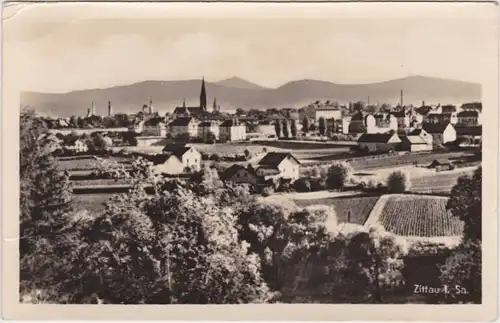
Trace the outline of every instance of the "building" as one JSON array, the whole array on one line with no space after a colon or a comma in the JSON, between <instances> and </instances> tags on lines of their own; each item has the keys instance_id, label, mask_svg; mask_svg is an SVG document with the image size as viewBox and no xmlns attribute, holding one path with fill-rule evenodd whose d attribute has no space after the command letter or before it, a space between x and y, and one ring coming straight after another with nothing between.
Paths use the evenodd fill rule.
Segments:
<instances>
[{"instance_id":1,"label":"building","mask_svg":"<svg viewBox=\"0 0 500 323\"><path fill-rule=\"evenodd\" d=\"M219 136L221 141L231 141L229 142L235 141L246 140L246 128L245 124L238 122L240 121L236 118L230 119L223 121L220 125L220 132Z\"/></svg>"},{"instance_id":2,"label":"building","mask_svg":"<svg viewBox=\"0 0 500 323\"><path fill-rule=\"evenodd\" d=\"M198 151L191 147L183 145L169 145L164 146L163 152L166 156L166 159L164 163L156 165L154 169L156 173L163 173L171 175L178 175L183 173L187 173L196 172L201 170L201 155Z\"/></svg>"},{"instance_id":3,"label":"building","mask_svg":"<svg viewBox=\"0 0 500 323\"><path fill-rule=\"evenodd\" d=\"M156 136L165 137L167 134L167 126L163 118L151 118L143 123L143 127L142 136Z\"/></svg>"},{"instance_id":4,"label":"building","mask_svg":"<svg viewBox=\"0 0 500 323\"><path fill-rule=\"evenodd\" d=\"M256 185L261 182L261 178L252 167L245 167L238 164L234 164L225 170L222 175L222 179L236 183L243 184L247 184Z\"/></svg>"},{"instance_id":5,"label":"building","mask_svg":"<svg viewBox=\"0 0 500 323\"><path fill-rule=\"evenodd\" d=\"M271 121L265 121L265 120L259 122L256 128L256 132L262 135L267 136L276 135L276 132L275 125L270 122Z\"/></svg>"},{"instance_id":6,"label":"building","mask_svg":"<svg viewBox=\"0 0 500 323\"><path fill-rule=\"evenodd\" d=\"M431 123L435 124L440 123L450 123L455 124L458 122L457 113L455 112L444 112L442 113L431 113L427 115L424 119L424 123Z\"/></svg>"},{"instance_id":7,"label":"building","mask_svg":"<svg viewBox=\"0 0 500 323\"><path fill-rule=\"evenodd\" d=\"M256 174L261 177L267 177L271 176L273 178L288 179L293 181L299 179L300 173L300 163L293 155L289 153L273 152L269 152L258 162L258 166L256 169Z\"/></svg>"},{"instance_id":8,"label":"building","mask_svg":"<svg viewBox=\"0 0 500 323\"><path fill-rule=\"evenodd\" d=\"M366 133L361 135L357 142L358 147L362 150L366 152L383 152L396 151L402 141L396 133L392 134L384 133Z\"/></svg>"},{"instance_id":9,"label":"building","mask_svg":"<svg viewBox=\"0 0 500 323\"><path fill-rule=\"evenodd\" d=\"M405 128L410 126L410 117L408 112L408 114L403 110L395 112L393 112L389 113L394 117L395 117L397 122L398 128Z\"/></svg>"},{"instance_id":10,"label":"building","mask_svg":"<svg viewBox=\"0 0 500 323\"><path fill-rule=\"evenodd\" d=\"M459 141L460 146L480 146L482 139L482 126L464 126L456 125L455 128L457 136L457 141Z\"/></svg>"},{"instance_id":11,"label":"building","mask_svg":"<svg viewBox=\"0 0 500 323\"><path fill-rule=\"evenodd\" d=\"M200 106L187 107L184 99L183 106L175 108L173 113L176 117L189 118L189 117L200 118L205 114L208 114L207 107L207 98L205 85L204 78L202 78L202 81L200 95ZM220 107L217 106L218 111ZM216 104L216 101L213 102Z\"/></svg>"},{"instance_id":12,"label":"building","mask_svg":"<svg viewBox=\"0 0 500 323\"><path fill-rule=\"evenodd\" d=\"M433 147L433 137L423 129L421 128L416 128L418 129L414 129L407 134L409 136L418 136L420 137L426 142L428 146Z\"/></svg>"},{"instance_id":13,"label":"building","mask_svg":"<svg viewBox=\"0 0 500 323\"><path fill-rule=\"evenodd\" d=\"M217 122L213 121L207 121L209 120L199 123L198 128L198 137L202 139L204 141L206 141L211 138L209 138L209 134L211 133L215 136L211 139L218 140L219 140L220 134L219 126Z\"/></svg>"},{"instance_id":14,"label":"building","mask_svg":"<svg viewBox=\"0 0 500 323\"><path fill-rule=\"evenodd\" d=\"M476 126L480 124L479 121L479 112L475 110L466 110L458 113L457 116L458 120L457 124L459 125L472 126Z\"/></svg>"},{"instance_id":15,"label":"building","mask_svg":"<svg viewBox=\"0 0 500 323\"><path fill-rule=\"evenodd\" d=\"M442 123L440 124L424 123L422 127L426 132L432 136L433 140L433 147L435 148L447 143L456 141L456 131L454 127L451 123Z\"/></svg>"},{"instance_id":16,"label":"building","mask_svg":"<svg viewBox=\"0 0 500 323\"><path fill-rule=\"evenodd\" d=\"M405 135L403 136L399 136L399 137L401 141L400 146L400 150L412 152L427 151L431 151L433 147L432 146L432 142L430 143L425 140L419 135Z\"/></svg>"},{"instance_id":17,"label":"building","mask_svg":"<svg viewBox=\"0 0 500 323\"><path fill-rule=\"evenodd\" d=\"M143 133L145 120L137 120L137 121L130 125L128 128L129 131L132 132L139 134Z\"/></svg>"},{"instance_id":18,"label":"building","mask_svg":"<svg viewBox=\"0 0 500 323\"><path fill-rule=\"evenodd\" d=\"M394 115L389 113L390 114L376 114L374 115L370 114L365 117L365 121L366 133L371 134L382 133L386 133L392 130L395 132L398 130L398 120Z\"/></svg>"},{"instance_id":19,"label":"building","mask_svg":"<svg viewBox=\"0 0 500 323\"><path fill-rule=\"evenodd\" d=\"M315 110L314 119L317 123L320 118L329 119L333 119L337 120L342 118L342 112L340 108L332 106L326 106L324 107L317 107Z\"/></svg>"},{"instance_id":20,"label":"building","mask_svg":"<svg viewBox=\"0 0 500 323\"><path fill-rule=\"evenodd\" d=\"M361 111L359 111L350 116L348 129L347 132L346 132L344 127L342 128L344 128L343 132L345 133L355 134L364 133L366 130L366 125L365 118L366 118L365 114Z\"/></svg>"},{"instance_id":21,"label":"building","mask_svg":"<svg viewBox=\"0 0 500 323\"><path fill-rule=\"evenodd\" d=\"M170 130L170 132L174 138L180 135L189 134L189 137L193 138L198 136L198 123L199 123L196 119L189 117L187 118L178 118L172 121L169 126Z\"/></svg>"},{"instance_id":22,"label":"building","mask_svg":"<svg viewBox=\"0 0 500 323\"><path fill-rule=\"evenodd\" d=\"M445 159L435 159L429 164L428 168L434 168L437 170L435 171L449 170L453 168L453 166L451 162L449 160Z\"/></svg>"},{"instance_id":23,"label":"building","mask_svg":"<svg viewBox=\"0 0 500 323\"><path fill-rule=\"evenodd\" d=\"M84 152L86 152L90 149L84 139L72 139L72 140L66 143L65 142L64 148L65 148L71 151L79 153Z\"/></svg>"}]
</instances>

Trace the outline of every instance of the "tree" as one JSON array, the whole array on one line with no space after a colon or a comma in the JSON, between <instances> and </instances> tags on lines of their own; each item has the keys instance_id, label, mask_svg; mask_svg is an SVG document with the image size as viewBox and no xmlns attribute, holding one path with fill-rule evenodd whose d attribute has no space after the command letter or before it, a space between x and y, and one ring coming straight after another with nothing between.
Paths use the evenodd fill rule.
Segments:
<instances>
[{"instance_id":1,"label":"tree","mask_svg":"<svg viewBox=\"0 0 500 323\"><path fill-rule=\"evenodd\" d=\"M304 134L308 133L309 131L309 119L306 115L303 119L302 126L302 130Z\"/></svg>"},{"instance_id":2,"label":"tree","mask_svg":"<svg viewBox=\"0 0 500 323\"><path fill-rule=\"evenodd\" d=\"M209 131L206 136L206 141L209 143L215 143L216 139L216 138L215 134L211 131Z\"/></svg>"},{"instance_id":3,"label":"tree","mask_svg":"<svg viewBox=\"0 0 500 323\"><path fill-rule=\"evenodd\" d=\"M318 123L319 121L318 129L319 127L319 134L322 136L324 136L326 131L326 122L325 118L321 117L320 116Z\"/></svg>"},{"instance_id":4,"label":"tree","mask_svg":"<svg viewBox=\"0 0 500 323\"><path fill-rule=\"evenodd\" d=\"M69 122L69 128L77 128L79 127L78 118L75 116L71 116Z\"/></svg>"},{"instance_id":5,"label":"tree","mask_svg":"<svg viewBox=\"0 0 500 323\"><path fill-rule=\"evenodd\" d=\"M281 123L279 119L278 118L275 122L275 130L277 138L280 138L281 134Z\"/></svg>"},{"instance_id":6,"label":"tree","mask_svg":"<svg viewBox=\"0 0 500 323\"><path fill-rule=\"evenodd\" d=\"M411 188L411 183L409 177L403 172L398 170L393 172L388 176L387 181L387 188L389 193L403 193Z\"/></svg>"},{"instance_id":7,"label":"tree","mask_svg":"<svg viewBox=\"0 0 500 323\"><path fill-rule=\"evenodd\" d=\"M48 280L48 276L55 273L64 264L63 260L57 264L50 263L55 259L59 259L67 251L63 246L69 236L65 235L72 222L71 211L71 194L68 176L58 168L57 161L48 153L46 137L47 129L45 125L39 121L32 110L22 109L20 119L20 209L20 238L19 242L20 258L20 277L21 291L49 288L55 279Z\"/></svg>"},{"instance_id":8,"label":"tree","mask_svg":"<svg viewBox=\"0 0 500 323\"><path fill-rule=\"evenodd\" d=\"M347 263L348 275L354 291L361 296L367 295L372 302L379 303L383 302L382 296L384 289L396 287L403 283L403 278L401 272L403 265L403 248L398 244L393 236L380 227L372 227L366 232L361 231L353 234L349 239L347 247Z\"/></svg>"},{"instance_id":9,"label":"tree","mask_svg":"<svg viewBox=\"0 0 500 323\"><path fill-rule=\"evenodd\" d=\"M291 134L293 138L296 138L297 136L297 126L296 121L297 120L293 119L291 121Z\"/></svg>"},{"instance_id":10,"label":"tree","mask_svg":"<svg viewBox=\"0 0 500 323\"><path fill-rule=\"evenodd\" d=\"M282 128L283 136L286 138L290 137L289 136L289 132L288 123L287 119L283 119L282 124Z\"/></svg>"},{"instance_id":11,"label":"tree","mask_svg":"<svg viewBox=\"0 0 500 323\"><path fill-rule=\"evenodd\" d=\"M482 281L481 277L482 267L482 249L480 240L467 240L459 246L453 251L452 255L446 259L445 265L441 267L441 272L440 279L442 286L447 286L449 292L440 296L445 303L470 303L481 304L482 296Z\"/></svg>"},{"instance_id":12,"label":"tree","mask_svg":"<svg viewBox=\"0 0 500 323\"><path fill-rule=\"evenodd\" d=\"M451 196L447 204L447 209L451 210L452 215L457 217L464 222L464 239L481 240L482 236L482 206L481 202L482 194L482 167L480 166L475 171L472 177L465 175L457 179L457 184L451 189Z\"/></svg>"},{"instance_id":13,"label":"tree","mask_svg":"<svg viewBox=\"0 0 500 323\"><path fill-rule=\"evenodd\" d=\"M251 158L251 152L247 149L245 149L244 152L245 157L247 160Z\"/></svg>"},{"instance_id":14,"label":"tree","mask_svg":"<svg viewBox=\"0 0 500 323\"><path fill-rule=\"evenodd\" d=\"M86 137L86 142L88 147L91 152L101 152L105 151L109 148L108 146L108 142L106 141L101 133L93 132L90 136Z\"/></svg>"},{"instance_id":15,"label":"tree","mask_svg":"<svg viewBox=\"0 0 500 323\"><path fill-rule=\"evenodd\" d=\"M328 188L333 189L343 189L348 182L351 177L352 173L352 167L348 163L342 162L338 162L331 165L328 169L327 174L327 178L326 180Z\"/></svg>"},{"instance_id":16,"label":"tree","mask_svg":"<svg viewBox=\"0 0 500 323\"><path fill-rule=\"evenodd\" d=\"M245 115L246 113L246 111L245 110L241 108L237 108L236 111L236 115L241 116L241 115Z\"/></svg>"}]
</instances>

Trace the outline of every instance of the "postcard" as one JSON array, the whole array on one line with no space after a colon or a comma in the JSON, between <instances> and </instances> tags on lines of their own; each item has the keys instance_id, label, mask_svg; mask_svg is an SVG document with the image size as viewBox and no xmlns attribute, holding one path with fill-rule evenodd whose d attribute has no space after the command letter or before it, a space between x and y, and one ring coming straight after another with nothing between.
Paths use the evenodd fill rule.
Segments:
<instances>
[{"instance_id":1,"label":"postcard","mask_svg":"<svg viewBox=\"0 0 500 323\"><path fill-rule=\"evenodd\" d=\"M3 10L3 107L2 130L3 310L5 319L152 320L316 320L490 321L497 316L498 208L498 7L493 3L393 3L235 2L105 3L94 2L22 3L5 3Z\"/></svg>"}]
</instances>

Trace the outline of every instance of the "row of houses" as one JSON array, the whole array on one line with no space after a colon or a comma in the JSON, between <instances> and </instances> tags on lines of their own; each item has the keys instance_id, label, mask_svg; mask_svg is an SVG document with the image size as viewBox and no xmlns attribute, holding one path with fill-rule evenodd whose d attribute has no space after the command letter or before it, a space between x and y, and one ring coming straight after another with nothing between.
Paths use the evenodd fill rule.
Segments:
<instances>
[{"instance_id":1,"label":"row of houses","mask_svg":"<svg viewBox=\"0 0 500 323\"><path fill-rule=\"evenodd\" d=\"M244 165L235 164L226 169L221 175L222 179L240 183L256 185L263 184L269 181L282 180L287 180L292 182L298 179L300 174L300 163L291 153L268 152L254 165L242 166ZM201 164L202 158L201 153L192 147L185 145L166 145L162 153L167 156L164 162L155 166L156 173L162 173L170 175L177 175L188 172L196 172L201 170Z\"/></svg>"},{"instance_id":2,"label":"row of houses","mask_svg":"<svg viewBox=\"0 0 500 323\"><path fill-rule=\"evenodd\" d=\"M147 136L166 137L168 133L173 137L184 135L188 135L192 138L198 137L205 141L211 139L225 141L238 141L246 139L246 125L240 122L237 117L221 121L217 120L210 120L200 121L193 117L179 117L168 123L164 118L158 118L139 121L128 129L142 136Z\"/></svg>"},{"instance_id":3,"label":"row of houses","mask_svg":"<svg viewBox=\"0 0 500 323\"><path fill-rule=\"evenodd\" d=\"M394 150L400 150L412 152L425 151L429 151L440 147L448 143L452 143L457 142L457 139L467 139L470 145L479 145L482 137L482 126L455 126L449 123L424 123L421 128L416 128L404 134L396 132L388 133L364 133L359 137L357 142L360 149L367 152L377 152Z\"/></svg>"}]
</instances>

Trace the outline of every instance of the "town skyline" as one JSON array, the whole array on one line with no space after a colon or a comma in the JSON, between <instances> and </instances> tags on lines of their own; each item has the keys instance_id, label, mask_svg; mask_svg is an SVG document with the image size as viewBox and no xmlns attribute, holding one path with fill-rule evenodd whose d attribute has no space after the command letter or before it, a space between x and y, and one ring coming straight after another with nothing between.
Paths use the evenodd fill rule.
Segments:
<instances>
[{"instance_id":1,"label":"town skyline","mask_svg":"<svg viewBox=\"0 0 500 323\"><path fill-rule=\"evenodd\" d=\"M342 84L356 84L375 83L417 75L470 82L481 83L487 65L483 56L493 44L485 32L495 20L476 13L466 6L459 6L452 10L436 10L436 14L429 16L428 11L408 8L400 19L380 10L342 19L341 14L349 15L349 10L336 6L335 11L322 8L326 13L317 17L318 10L306 9L301 19L260 19L251 15L238 19L238 9L232 17L221 19L215 10L188 11L187 7L180 6L169 11L160 6L148 10L148 19L138 15L135 20L127 18L134 6L126 6L114 13L96 5L82 5L80 10L70 10L60 5L57 16L44 16L43 10L36 6L19 12L16 16L5 21L4 35L5 39L4 50L8 57L16 58L7 68L16 69L18 88L22 91L61 93L77 90L104 88L150 80L179 80L198 79L202 75L212 82L236 76L264 87L274 88L294 80L312 79ZM195 25L188 19L179 19L184 16L195 18L203 16ZM163 20L151 13L157 9L163 14ZM268 8L255 9L256 14L261 13ZM463 43L468 44L468 49L464 51ZM420 23L425 16L425 24Z\"/></svg>"}]
</instances>

